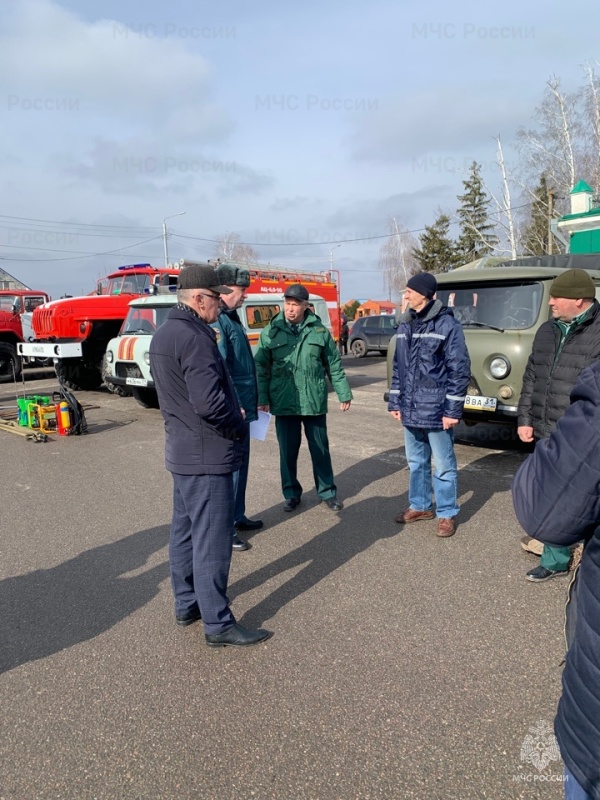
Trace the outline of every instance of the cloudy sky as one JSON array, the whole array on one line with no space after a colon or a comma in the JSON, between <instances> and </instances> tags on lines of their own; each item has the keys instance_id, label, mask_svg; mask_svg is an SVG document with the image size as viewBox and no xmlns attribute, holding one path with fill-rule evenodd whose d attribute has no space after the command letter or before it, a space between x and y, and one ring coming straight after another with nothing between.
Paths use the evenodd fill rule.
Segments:
<instances>
[{"instance_id":1,"label":"cloudy sky","mask_svg":"<svg viewBox=\"0 0 600 800\"><path fill-rule=\"evenodd\" d=\"M273 0L224 0L220 3L179 0L3 0L0 27L1 132L0 161L0 265L30 286L58 294L89 292L97 278L120 264L144 261L164 263L162 229L167 216L169 260L212 258L215 238L230 230L257 249L261 262L321 271L332 265L340 271L342 299L386 297L377 261L390 215L415 232L432 222L439 208L453 214L468 164L478 159L490 184L496 182L494 137L500 135L507 151L518 127L529 127L549 76L558 75L569 90L584 83L582 63L600 58L591 6L579 0L553 7L542 0L498 4L423 2L408 0L310 0L287 6Z\"/></svg>"}]
</instances>

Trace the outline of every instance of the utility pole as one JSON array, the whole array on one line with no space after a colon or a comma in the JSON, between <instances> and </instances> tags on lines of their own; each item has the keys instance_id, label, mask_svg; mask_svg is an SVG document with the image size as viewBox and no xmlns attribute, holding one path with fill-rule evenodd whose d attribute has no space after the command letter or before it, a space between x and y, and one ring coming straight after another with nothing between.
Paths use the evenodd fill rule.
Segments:
<instances>
[{"instance_id":1,"label":"utility pole","mask_svg":"<svg viewBox=\"0 0 600 800\"><path fill-rule=\"evenodd\" d=\"M165 267L168 267L169 262L168 251L168 246L167 241L168 237L168 233L166 224L166 220L172 218L186 214L186 211L183 211L167 217L163 219L163 239L164 249Z\"/></svg>"}]
</instances>

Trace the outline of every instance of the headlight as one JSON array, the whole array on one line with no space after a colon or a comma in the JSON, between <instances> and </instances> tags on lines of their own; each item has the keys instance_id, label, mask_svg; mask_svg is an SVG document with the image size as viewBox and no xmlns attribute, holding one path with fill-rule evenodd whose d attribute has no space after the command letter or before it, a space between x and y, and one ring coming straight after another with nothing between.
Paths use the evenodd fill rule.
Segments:
<instances>
[{"instance_id":1,"label":"headlight","mask_svg":"<svg viewBox=\"0 0 600 800\"><path fill-rule=\"evenodd\" d=\"M149 352L145 352L143 356L143 357L145 364L149 366L150 364L150 359Z\"/></svg>"},{"instance_id":2,"label":"headlight","mask_svg":"<svg viewBox=\"0 0 600 800\"><path fill-rule=\"evenodd\" d=\"M507 359L500 357L494 357L490 363L490 372L493 377L497 379L503 379L509 374L510 370L510 364Z\"/></svg>"},{"instance_id":3,"label":"headlight","mask_svg":"<svg viewBox=\"0 0 600 800\"><path fill-rule=\"evenodd\" d=\"M106 351L106 359L108 363L112 363L114 359L114 355L112 351Z\"/></svg>"}]
</instances>

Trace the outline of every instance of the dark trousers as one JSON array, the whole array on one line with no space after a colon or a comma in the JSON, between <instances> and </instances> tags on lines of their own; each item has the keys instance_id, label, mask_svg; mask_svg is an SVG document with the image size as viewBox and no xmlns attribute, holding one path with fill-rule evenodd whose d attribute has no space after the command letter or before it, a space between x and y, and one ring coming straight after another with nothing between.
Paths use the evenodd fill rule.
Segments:
<instances>
[{"instance_id":1,"label":"dark trousers","mask_svg":"<svg viewBox=\"0 0 600 800\"><path fill-rule=\"evenodd\" d=\"M231 544L233 521L233 486L232 475L187 475L173 474L173 513L169 547L171 579L175 602L175 612L178 617L199 608L206 633L219 634L231 627L236 621L230 609L226 592L232 551Z\"/></svg>"},{"instance_id":2,"label":"dark trousers","mask_svg":"<svg viewBox=\"0 0 600 800\"><path fill-rule=\"evenodd\" d=\"M327 435L326 414L314 416L276 416L276 431L280 452L280 469L283 495L287 499L294 497L299 498L302 493L302 487L297 478L297 464L302 435L303 425L311 457L316 490L322 501L336 496L337 488L335 484Z\"/></svg>"},{"instance_id":3,"label":"dark trousers","mask_svg":"<svg viewBox=\"0 0 600 800\"><path fill-rule=\"evenodd\" d=\"M241 445L242 455L242 462L239 470L233 473L234 507L234 523L236 524L245 520L245 497L247 485L250 455L250 440L249 423L247 423L247 437Z\"/></svg>"}]
</instances>

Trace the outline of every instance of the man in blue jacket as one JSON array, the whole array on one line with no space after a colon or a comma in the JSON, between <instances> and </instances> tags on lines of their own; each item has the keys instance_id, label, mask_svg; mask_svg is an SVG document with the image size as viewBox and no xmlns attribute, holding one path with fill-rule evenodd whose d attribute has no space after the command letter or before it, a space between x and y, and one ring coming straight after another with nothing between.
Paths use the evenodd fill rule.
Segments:
<instances>
[{"instance_id":1,"label":"man in blue jacket","mask_svg":"<svg viewBox=\"0 0 600 800\"><path fill-rule=\"evenodd\" d=\"M233 473L234 495L234 515L233 550L242 551L249 549L250 545L238 536L238 531L254 531L263 528L263 521L247 519L245 502L250 456L250 440L249 429L250 423L258 418L257 403L258 394L255 363L250 343L238 314L238 309L242 307L250 281L249 271L226 264L221 264L217 269L217 282L231 290L221 296L221 305L218 318L212 326L216 334L218 348L225 362L237 394L240 405L244 410L247 435L242 445L242 461L239 469Z\"/></svg>"},{"instance_id":2,"label":"man in blue jacket","mask_svg":"<svg viewBox=\"0 0 600 800\"><path fill-rule=\"evenodd\" d=\"M521 466L515 476L512 487L513 501L518 521L529 535L552 546L569 547L582 540L585 544L581 560L570 588L566 627L568 650L562 679L563 689L555 722L555 730L561 754L566 766L565 797L569 800L600 800L600 466L600 360L582 371L571 395L571 404L549 437L538 441L533 452Z\"/></svg>"},{"instance_id":3,"label":"man in blue jacket","mask_svg":"<svg viewBox=\"0 0 600 800\"><path fill-rule=\"evenodd\" d=\"M165 425L166 441L166 466L173 476L173 512L169 548L171 578L175 601L176 624L186 626L203 619L206 643L210 646L245 646L258 643L270 636L268 631L247 629L237 623L230 609L226 592L232 551L231 544L234 499L232 474L239 468L242 443L248 432L234 388L216 344L215 333L210 326L217 319L220 295L231 291L218 283L215 269L209 265L193 264L182 269L178 282L177 304L152 338L150 349L151 368Z\"/></svg>"},{"instance_id":4,"label":"man in blue jacket","mask_svg":"<svg viewBox=\"0 0 600 800\"><path fill-rule=\"evenodd\" d=\"M406 456L410 472L409 485L409 508L396 516L397 523L410 523L434 518L432 493L436 500L437 536L451 537L456 531L455 518L459 511L457 462L454 450L453 430L462 417L463 407L470 376L470 361L461 325L450 310L434 297L438 283L431 273L419 272L408 280L405 296L408 309L400 315L388 410L404 427ZM432 483L431 466L432 455L435 466Z\"/></svg>"}]
</instances>

